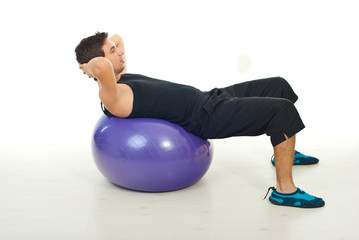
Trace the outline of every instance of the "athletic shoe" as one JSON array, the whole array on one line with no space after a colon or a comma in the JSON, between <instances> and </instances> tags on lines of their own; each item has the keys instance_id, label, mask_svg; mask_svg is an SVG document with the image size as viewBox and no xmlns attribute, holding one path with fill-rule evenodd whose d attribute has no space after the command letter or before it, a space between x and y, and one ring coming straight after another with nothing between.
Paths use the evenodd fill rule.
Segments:
<instances>
[{"instance_id":1,"label":"athletic shoe","mask_svg":"<svg viewBox=\"0 0 359 240\"><path fill-rule=\"evenodd\" d=\"M305 155L297 151L295 151L294 159L293 164L294 165L306 165L315 164L319 162L319 159L316 158L311 156ZM275 163L274 154L271 159L272 165L275 166Z\"/></svg>"},{"instance_id":2,"label":"athletic shoe","mask_svg":"<svg viewBox=\"0 0 359 240\"><path fill-rule=\"evenodd\" d=\"M303 208L315 208L322 207L326 204L325 203L322 198L318 198L307 193L298 188L297 189L294 193L285 194L277 192L275 188L274 187L270 187L264 199L266 198L270 190L272 190L272 193L270 197L269 196L269 201L273 204L283 206L287 206Z\"/></svg>"}]
</instances>

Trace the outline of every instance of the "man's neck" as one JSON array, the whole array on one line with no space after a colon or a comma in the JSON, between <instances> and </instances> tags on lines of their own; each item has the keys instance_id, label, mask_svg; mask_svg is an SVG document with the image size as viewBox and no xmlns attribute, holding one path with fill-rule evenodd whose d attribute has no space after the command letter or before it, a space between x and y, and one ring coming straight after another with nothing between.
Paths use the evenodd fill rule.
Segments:
<instances>
[{"instance_id":1,"label":"man's neck","mask_svg":"<svg viewBox=\"0 0 359 240\"><path fill-rule=\"evenodd\" d=\"M115 74L115 76L116 82L120 80L121 76L121 74Z\"/></svg>"}]
</instances>

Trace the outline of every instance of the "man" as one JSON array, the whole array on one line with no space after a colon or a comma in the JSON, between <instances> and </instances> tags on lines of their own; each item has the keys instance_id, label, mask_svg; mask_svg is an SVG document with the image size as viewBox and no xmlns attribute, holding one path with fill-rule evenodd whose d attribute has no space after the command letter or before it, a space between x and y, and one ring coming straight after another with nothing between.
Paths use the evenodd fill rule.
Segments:
<instances>
[{"instance_id":1,"label":"man","mask_svg":"<svg viewBox=\"0 0 359 240\"><path fill-rule=\"evenodd\" d=\"M108 38L108 33L97 33L82 40L75 49L76 57L82 71L90 77L95 79L99 87L99 96L104 106L103 110L106 115L124 118L158 118L170 121L180 125L185 129L205 139L215 139L236 136L257 136L265 133L270 136L274 151L274 157L272 161L276 168L276 188L271 187L272 193L269 199L273 204L287 206L311 208L325 206L323 200L306 193L295 186L292 176L292 164L306 164L317 163L318 159L295 152L295 142L296 134L305 127L294 105L294 103L298 98L288 83L282 78L278 77L246 82L220 89L216 88L208 92L204 92L192 87L151 78L140 75L126 73L126 61L123 40L118 34Z\"/></svg>"}]
</instances>

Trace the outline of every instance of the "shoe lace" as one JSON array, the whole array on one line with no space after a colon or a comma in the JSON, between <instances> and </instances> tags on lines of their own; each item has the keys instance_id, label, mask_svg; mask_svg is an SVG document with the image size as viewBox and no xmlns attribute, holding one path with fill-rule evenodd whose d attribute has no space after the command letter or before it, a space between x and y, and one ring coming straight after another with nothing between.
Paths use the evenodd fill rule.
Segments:
<instances>
[{"instance_id":1,"label":"shoe lace","mask_svg":"<svg viewBox=\"0 0 359 240\"><path fill-rule=\"evenodd\" d=\"M263 200L265 200L270 190L272 190L272 191L276 189L273 187L269 187L267 192Z\"/></svg>"}]
</instances>

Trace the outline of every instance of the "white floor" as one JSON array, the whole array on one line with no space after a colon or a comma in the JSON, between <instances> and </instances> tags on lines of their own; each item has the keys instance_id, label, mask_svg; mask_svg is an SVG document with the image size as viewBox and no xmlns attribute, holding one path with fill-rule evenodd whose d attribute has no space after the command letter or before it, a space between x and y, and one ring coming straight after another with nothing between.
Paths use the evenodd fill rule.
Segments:
<instances>
[{"instance_id":1,"label":"white floor","mask_svg":"<svg viewBox=\"0 0 359 240\"><path fill-rule=\"evenodd\" d=\"M321 197L326 201L326 206L319 209L301 209L275 206L263 199L268 187L273 185L275 169L269 162L272 151L267 136L253 138L237 138L215 141L215 156L211 167L202 180L187 189L166 193L142 193L122 189L111 184L98 172L92 160L88 139L59 140L54 142L31 142L9 139L1 139L0 198L0 240L47 239L71 239L75 240L86 239L159 239L205 239L209 240L236 239L358 239L359 233L359 177L358 140L347 138L314 138L302 139L298 146L305 153L316 155L321 161L317 166L294 166L294 174L297 185L308 192Z\"/></svg>"}]
</instances>

